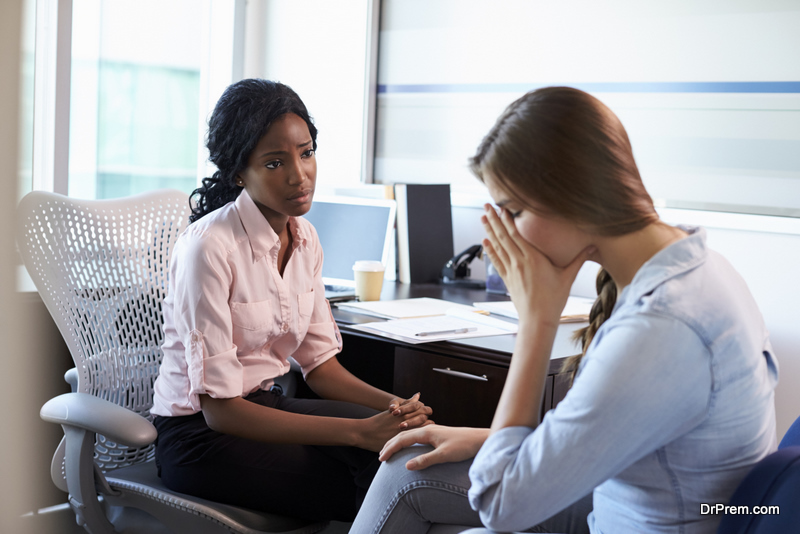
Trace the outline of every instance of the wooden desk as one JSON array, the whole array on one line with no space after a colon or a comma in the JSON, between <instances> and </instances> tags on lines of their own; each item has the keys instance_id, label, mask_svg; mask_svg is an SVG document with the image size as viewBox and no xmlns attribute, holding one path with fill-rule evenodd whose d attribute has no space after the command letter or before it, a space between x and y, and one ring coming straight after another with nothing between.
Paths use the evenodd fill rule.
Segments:
<instances>
[{"instance_id":1,"label":"wooden desk","mask_svg":"<svg viewBox=\"0 0 800 534\"><path fill-rule=\"evenodd\" d=\"M455 426L470 426L489 427L505 381L515 341L516 335L497 336L420 344L408 344L348 328L349 325L374 321L376 318L348 312L334 308L333 313L343 337L344 348L339 358L343 365L359 377L378 387L404 397L408 397L419 391L423 401L434 409L434 419L437 423ZM571 341L572 333L587 323L561 324L554 344L542 407L542 415L563 399L568 389L568 380L560 371L564 359L579 352L578 345ZM481 290L462 289L434 284L401 284L385 283L381 299L386 300L406 298L432 297L470 305L474 302L493 300L509 300L505 296L491 294Z\"/></svg>"}]
</instances>

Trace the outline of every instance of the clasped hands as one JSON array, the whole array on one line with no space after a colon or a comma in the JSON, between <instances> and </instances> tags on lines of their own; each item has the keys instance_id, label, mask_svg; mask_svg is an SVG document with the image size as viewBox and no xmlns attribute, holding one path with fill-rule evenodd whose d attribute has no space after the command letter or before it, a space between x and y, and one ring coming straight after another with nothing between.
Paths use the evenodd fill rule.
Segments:
<instances>
[{"instance_id":1,"label":"clasped hands","mask_svg":"<svg viewBox=\"0 0 800 534\"><path fill-rule=\"evenodd\" d=\"M427 417L432 414L432 409L420 401L420 393L418 392L408 399L395 398L390 402L389 409L391 415L402 420L398 427L402 430L421 426L433 423Z\"/></svg>"},{"instance_id":2,"label":"clasped hands","mask_svg":"<svg viewBox=\"0 0 800 534\"><path fill-rule=\"evenodd\" d=\"M363 421L366 426L362 435L363 442L360 447L379 452L389 439L406 430L434 424L429 418L433 410L420 401L420 392L407 399L396 397L389 402L389 409L375 415Z\"/></svg>"}]
</instances>

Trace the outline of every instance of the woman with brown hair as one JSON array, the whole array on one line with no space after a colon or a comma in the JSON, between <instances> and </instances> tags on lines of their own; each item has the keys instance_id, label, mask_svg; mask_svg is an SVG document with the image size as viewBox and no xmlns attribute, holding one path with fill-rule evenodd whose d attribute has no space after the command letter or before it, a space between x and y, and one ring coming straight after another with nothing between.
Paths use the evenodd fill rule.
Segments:
<instances>
[{"instance_id":1,"label":"woman with brown hair","mask_svg":"<svg viewBox=\"0 0 800 534\"><path fill-rule=\"evenodd\" d=\"M482 142L471 162L472 170L485 183L499 210L487 205L482 221L488 235L483 245L504 280L519 315L519 331L505 386L490 429L451 428L434 425L405 432L388 441L381 454L382 465L351 532L427 532L432 523L484 526L503 531L531 529L537 532L714 532L720 517L701 514L701 503L726 503L751 466L776 448L774 405L777 366L761 315L743 280L723 257L707 248L704 229L671 226L660 221L638 172L626 132L617 117L597 99L574 88L554 87L530 92L509 106ZM590 317L590 325L580 333L583 353L567 363L575 382L564 400L539 422L539 408L559 317L578 271L586 259L599 263L598 297Z\"/></svg>"}]
</instances>

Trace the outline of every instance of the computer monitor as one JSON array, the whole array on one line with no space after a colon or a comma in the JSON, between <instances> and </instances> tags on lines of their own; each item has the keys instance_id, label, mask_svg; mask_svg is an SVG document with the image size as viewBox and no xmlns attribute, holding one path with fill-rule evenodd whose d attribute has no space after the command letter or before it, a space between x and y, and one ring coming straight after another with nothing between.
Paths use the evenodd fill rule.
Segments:
<instances>
[{"instance_id":1,"label":"computer monitor","mask_svg":"<svg viewBox=\"0 0 800 534\"><path fill-rule=\"evenodd\" d=\"M395 200L334 196L316 196L305 218L313 224L318 234L324 253L322 276L326 285L340 285L354 287L353 264L359 260L379 260L387 267L393 242L396 207Z\"/></svg>"}]
</instances>

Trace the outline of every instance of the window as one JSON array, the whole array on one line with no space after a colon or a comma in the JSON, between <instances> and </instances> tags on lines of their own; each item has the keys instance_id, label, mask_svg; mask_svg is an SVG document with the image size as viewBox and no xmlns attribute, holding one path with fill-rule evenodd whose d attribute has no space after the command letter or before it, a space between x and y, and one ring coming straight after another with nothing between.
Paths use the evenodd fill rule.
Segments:
<instances>
[{"instance_id":1,"label":"window","mask_svg":"<svg viewBox=\"0 0 800 534\"><path fill-rule=\"evenodd\" d=\"M202 11L192 8L193 0L121 2L76 0L74 4L73 21L70 127L69 195L85 198L110 198L124 196L160 187L170 187L189 192L196 187L198 150L201 133L199 120L200 70L202 59Z\"/></svg>"},{"instance_id":2,"label":"window","mask_svg":"<svg viewBox=\"0 0 800 534\"><path fill-rule=\"evenodd\" d=\"M253 73L290 85L305 103L318 128L318 185L323 188L327 186L352 187L371 180L371 130L367 125L374 106L370 107L369 92L375 89L369 66L372 59L372 29L377 30L377 2L370 0L350 0L346 2L331 2L327 0L272 0L263 3L263 13L254 13L252 18L261 33L248 45L261 51Z\"/></svg>"},{"instance_id":3,"label":"window","mask_svg":"<svg viewBox=\"0 0 800 534\"><path fill-rule=\"evenodd\" d=\"M31 135L26 135L22 147L32 153L30 158L23 152L23 161L33 161L32 167L20 169L21 194L34 188L49 190L82 198L113 198L166 187L192 192L202 177L210 175L204 143L207 117L224 88L241 75L241 64L233 55L237 5L240 9L245 4L235 0L141 0L133 3L110 0L77 0L56 3L45 0L30 0L31 11L35 12L36 73L31 108L36 107ZM32 150L24 143L32 139Z\"/></svg>"},{"instance_id":4,"label":"window","mask_svg":"<svg viewBox=\"0 0 800 534\"><path fill-rule=\"evenodd\" d=\"M800 5L779 0L750 0L739 2L672 0L653 2L608 1L530 2L523 0L504 0L490 3L477 0L383 0L381 17L375 181L451 182L455 192L486 195L467 169L467 160L506 105L529 90L548 85L570 85L593 93L618 114L629 134L646 187L664 206L800 217L800 25Z\"/></svg>"},{"instance_id":5,"label":"window","mask_svg":"<svg viewBox=\"0 0 800 534\"><path fill-rule=\"evenodd\" d=\"M365 135L374 106L366 104L376 88L365 65L376 60L370 52L377 43L377 0L359 0L344 4L313 0L300 4L294 1L198 0L143 1L93 0L28 0L36 20L36 96L29 99L31 116L37 108L26 147L32 154L23 159L34 164L20 169L21 195L34 188L48 190L83 198L108 198L132 194L157 187L174 187L188 192L213 173L204 144L208 116L225 86L244 77L266 77L287 83L300 93L320 128L318 160L322 185L354 187L370 178L372 135ZM71 33L69 40L57 38Z\"/></svg>"}]
</instances>

